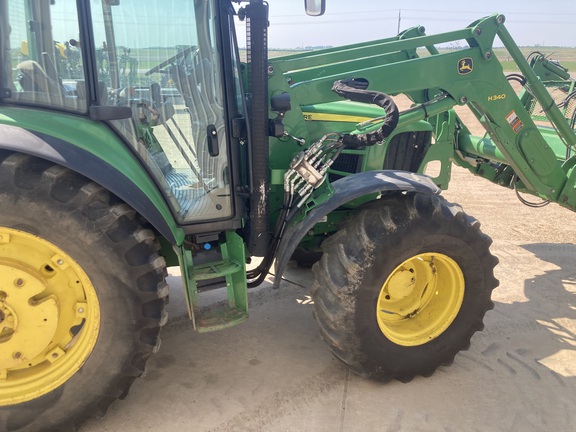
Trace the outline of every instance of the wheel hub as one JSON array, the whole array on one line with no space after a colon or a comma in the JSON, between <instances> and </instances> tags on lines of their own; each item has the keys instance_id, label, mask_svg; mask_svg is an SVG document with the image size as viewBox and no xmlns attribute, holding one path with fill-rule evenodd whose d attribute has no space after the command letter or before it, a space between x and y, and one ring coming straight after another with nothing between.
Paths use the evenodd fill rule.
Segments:
<instances>
[{"instance_id":1,"label":"wheel hub","mask_svg":"<svg viewBox=\"0 0 576 432\"><path fill-rule=\"evenodd\" d=\"M394 269L382 287L378 298L376 314L378 324L383 334L394 343L405 346L417 346L433 340L445 331L456 317L462 303L464 294L464 276L458 264L448 256L437 253L424 253L415 256L405 261Z\"/></svg>"},{"instance_id":2,"label":"wheel hub","mask_svg":"<svg viewBox=\"0 0 576 432\"><path fill-rule=\"evenodd\" d=\"M0 227L0 406L11 405L34 399L51 391L64 383L76 373L88 358L97 340L100 322L100 311L97 296L90 280L78 263L57 246L37 236L10 228Z\"/></svg>"},{"instance_id":3,"label":"wheel hub","mask_svg":"<svg viewBox=\"0 0 576 432\"><path fill-rule=\"evenodd\" d=\"M33 298L45 291L45 287L41 280L26 271L6 265L0 265L0 285L4 294L0 300L0 316L4 316L0 330L0 363L8 370L25 364L36 357L44 349L49 345L55 334L57 328L59 313L57 304L54 298L50 297L39 300Z\"/></svg>"},{"instance_id":4,"label":"wheel hub","mask_svg":"<svg viewBox=\"0 0 576 432\"><path fill-rule=\"evenodd\" d=\"M388 287L388 293L391 299L399 300L408 296L411 294L415 286L416 281L413 273L409 270L403 268L396 272L392 275L391 280Z\"/></svg>"}]
</instances>

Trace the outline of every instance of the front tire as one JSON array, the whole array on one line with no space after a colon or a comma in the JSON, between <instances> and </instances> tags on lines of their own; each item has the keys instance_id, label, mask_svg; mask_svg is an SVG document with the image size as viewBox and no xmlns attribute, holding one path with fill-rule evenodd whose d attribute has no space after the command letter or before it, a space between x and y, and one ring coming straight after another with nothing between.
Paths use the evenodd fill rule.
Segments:
<instances>
[{"instance_id":1,"label":"front tire","mask_svg":"<svg viewBox=\"0 0 576 432\"><path fill-rule=\"evenodd\" d=\"M429 376L441 365L451 363L458 352L468 348L472 335L483 328L483 316L493 305L490 292L499 284L492 274L498 260L488 252L491 240L479 231L479 223L463 213L459 206L448 203L440 197L421 194L401 194L386 197L360 210L349 219L344 227L323 243L323 257L314 269L316 279L312 291L315 307L315 314L322 336L335 355L359 375L383 381L394 379L407 382L417 375Z\"/></svg>"},{"instance_id":2,"label":"front tire","mask_svg":"<svg viewBox=\"0 0 576 432\"><path fill-rule=\"evenodd\" d=\"M24 154L0 152L0 359L0 431L74 431L88 416L103 415L110 403L126 394L131 384L144 370L147 358L158 349L160 327L166 320L164 307L167 290L164 261L157 253L158 247L152 232L142 227L132 209L95 183L63 167Z\"/></svg>"}]
</instances>

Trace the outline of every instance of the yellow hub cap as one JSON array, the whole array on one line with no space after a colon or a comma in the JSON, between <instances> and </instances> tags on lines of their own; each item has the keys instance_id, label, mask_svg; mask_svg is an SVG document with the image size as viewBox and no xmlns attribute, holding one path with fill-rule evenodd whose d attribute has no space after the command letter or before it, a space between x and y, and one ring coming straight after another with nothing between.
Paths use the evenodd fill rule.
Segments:
<instances>
[{"instance_id":1,"label":"yellow hub cap","mask_svg":"<svg viewBox=\"0 0 576 432\"><path fill-rule=\"evenodd\" d=\"M0 406L13 405L34 399L51 391L63 384L77 372L89 356L96 342L100 320L100 311L96 293L89 279L78 263L57 246L41 238L22 231L0 227Z\"/></svg>"},{"instance_id":2,"label":"yellow hub cap","mask_svg":"<svg viewBox=\"0 0 576 432\"><path fill-rule=\"evenodd\" d=\"M405 261L394 269L384 284L378 297L376 314L379 327L383 334L394 343L404 346L414 346L421 345L434 339L444 332L455 319L462 304L465 288L463 273L457 263L448 256L437 253L424 253L415 256Z\"/></svg>"}]
</instances>

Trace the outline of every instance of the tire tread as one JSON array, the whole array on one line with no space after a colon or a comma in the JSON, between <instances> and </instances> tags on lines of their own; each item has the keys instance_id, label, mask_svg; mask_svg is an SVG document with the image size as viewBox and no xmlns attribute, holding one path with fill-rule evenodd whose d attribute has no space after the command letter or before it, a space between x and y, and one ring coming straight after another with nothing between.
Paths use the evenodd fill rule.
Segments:
<instances>
[{"instance_id":1,"label":"tire tread","mask_svg":"<svg viewBox=\"0 0 576 432\"><path fill-rule=\"evenodd\" d=\"M132 383L145 371L146 363L152 354L157 351L160 345L160 328L168 321L164 308L168 292L168 286L165 280L166 268L165 259L158 254L160 248L152 231L144 227L137 220L135 211L101 186L82 176L62 166L25 154L0 151L0 180L5 186L3 193L10 188L16 196L23 195L49 197L61 210L83 215L87 227L108 237L115 245L115 249L129 267L126 272L134 278L130 294L134 300L141 305L141 317L136 325L135 348L128 362L117 378L115 384L87 411L79 413L70 413L66 420L57 424L47 423L36 426L37 422L19 429L23 431L52 430L76 430L88 417L103 416L114 401L126 396ZM4 420L0 420L0 429L14 430L4 424ZM90 242L95 240L89 235L84 240Z\"/></svg>"},{"instance_id":2,"label":"tire tread","mask_svg":"<svg viewBox=\"0 0 576 432\"><path fill-rule=\"evenodd\" d=\"M408 382L418 375L429 377L440 365L452 363L458 351L469 349L471 335L484 328L483 317L495 305L490 299L490 292L499 284L493 275L493 271L499 260L488 251L492 240L480 231L480 222L465 213L460 205L447 202L443 197L420 194L398 195L388 196L357 211L342 228L322 244L323 258L313 267L315 282L312 288L316 319L320 329L320 334L337 358L343 361L355 372L381 381L398 380L402 382ZM402 245L401 233L405 230L431 224L438 227L439 232L463 238L477 252L483 267L484 288L479 301L478 319L471 323L468 334L454 344L441 360L434 364L423 363L409 371L370 365L364 361L360 346L361 333L364 329L355 329L356 305L353 298L357 293L348 276L352 265L366 268L372 265L374 259L372 251L377 246L374 239L378 230L385 233L380 236L393 236Z\"/></svg>"}]
</instances>

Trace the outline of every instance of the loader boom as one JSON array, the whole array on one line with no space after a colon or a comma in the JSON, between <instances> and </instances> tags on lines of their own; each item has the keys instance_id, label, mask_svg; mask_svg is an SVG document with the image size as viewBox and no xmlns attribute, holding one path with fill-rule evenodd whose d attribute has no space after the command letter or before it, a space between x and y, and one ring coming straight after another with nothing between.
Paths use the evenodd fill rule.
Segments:
<instances>
[{"instance_id":1,"label":"loader boom","mask_svg":"<svg viewBox=\"0 0 576 432\"><path fill-rule=\"evenodd\" d=\"M401 113L397 128L400 132L409 130L423 120L434 128L435 138L419 170L437 157L443 170L436 177L436 183L446 188L451 161L495 182L524 191L573 209L576 204L574 184L574 158L569 150L576 144L576 136L567 119L572 112L561 112L544 85L553 78L564 82L567 98L572 97L573 82L563 68L550 64L543 68L538 62L528 63L505 27L503 15L492 15L473 23L465 29L427 37L422 27L410 29L394 38L280 58L271 61L274 74L270 80L270 93L288 91L296 108L286 114L286 126L296 135L313 123L317 114L306 112L325 109L340 99L331 89L335 81L354 77L367 80L370 88L393 95L404 94L413 102L412 107ZM501 40L523 76L524 93L518 96L508 80L498 59L494 54L493 46L496 35ZM486 131L485 137L475 137L451 109L457 105L469 107ZM537 126L529 110L535 100L543 108L551 127ZM468 47L454 51L438 50L437 45L465 41ZM376 127L378 120L361 122L353 133L360 133ZM373 159L368 154L376 151L367 149L365 159ZM273 151L280 145L271 143ZM543 70L547 76L537 76ZM370 111L363 115L369 119ZM384 146L395 138L390 137Z\"/></svg>"}]
</instances>

